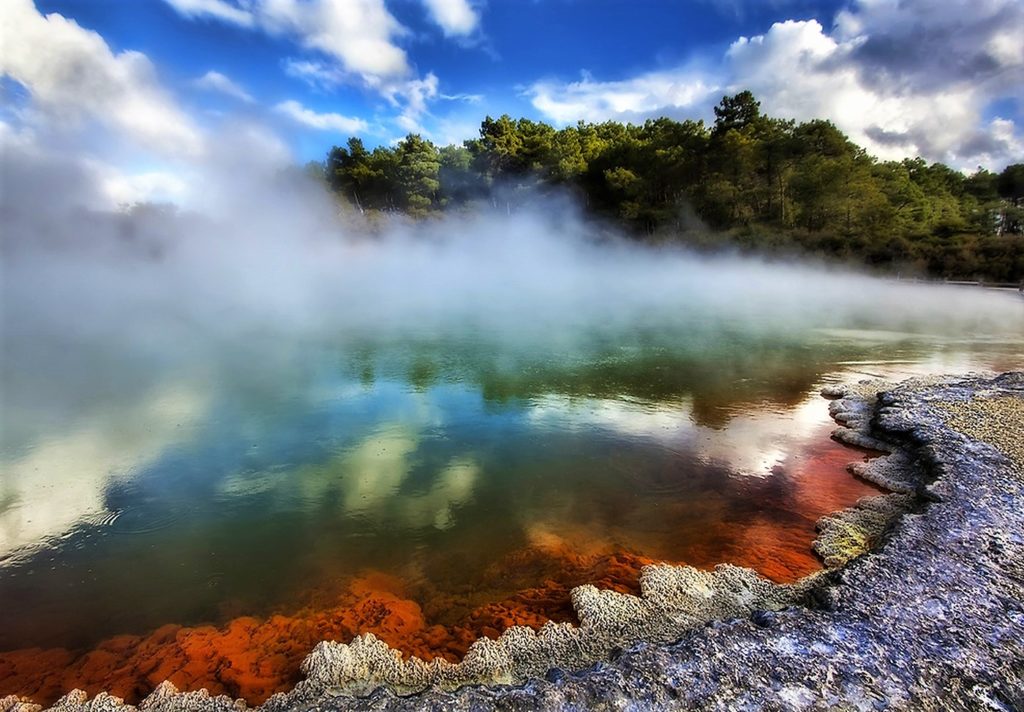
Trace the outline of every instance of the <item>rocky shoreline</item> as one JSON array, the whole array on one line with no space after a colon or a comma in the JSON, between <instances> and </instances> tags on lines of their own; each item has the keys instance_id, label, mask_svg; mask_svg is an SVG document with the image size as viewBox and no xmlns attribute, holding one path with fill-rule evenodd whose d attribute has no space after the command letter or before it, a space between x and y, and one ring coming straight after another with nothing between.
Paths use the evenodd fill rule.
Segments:
<instances>
[{"instance_id":1,"label":"rocky shoreline","mask_svg":"<svg viewBox=\"0 0 1024 712\"><path fill-rule=\"evenodd\" d=\"M520 626L506 630L498 640L479 639L461 662L406 660L369 634L347 644L323 642L302 663L307 678L290 692L276 695L259 708L265 712L292 710L609 708L806 709L840 707L855 709L1024 709L1024 420L1024 373L1008 373L993 379L975 378L909 382L888 390L874 382L828 391L838 439L891 454L851 466L854 473L891 491L823 519L815 548L830 568L789 585L773 584L747 569L722 564L711 572L664 564L645 567L639 597L582 585L571 594L581 625L549 623L538 632ZM137 707L148 711L245 709L243 702L199 692L180 693L166 682ZM61 712L136 709L104 694L91 699L76 691L49 708ZM0 712L30 712L41 707L9 696L0 700Z\"/></svg>"}]
</instances>

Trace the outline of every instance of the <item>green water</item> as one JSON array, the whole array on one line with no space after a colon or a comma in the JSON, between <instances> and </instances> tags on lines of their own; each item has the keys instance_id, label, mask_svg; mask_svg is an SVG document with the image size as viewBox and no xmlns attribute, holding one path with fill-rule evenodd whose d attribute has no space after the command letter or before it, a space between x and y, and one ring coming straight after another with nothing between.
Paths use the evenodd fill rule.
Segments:
<instances>
[{"instance_id":1,"label":"green water","mask_svg":"<svg viewBox=\"0 0 1024 712\"><path fill-rule=\"evenodd\" d=\"M481 327L450 334L432 332L350 337L330 333L286 341L258 332L212 358L209 346L119 355L99 344L52 351L42 361L17 360L6 373L8 392L20 407L6 410L0 508L0 650L37 646L79 647L121 632L143 633L168 622L191 624L290 610L341 589L352 576L369 569L395 574L423 593L458 592L470 603L508 592L481 589L480 571L513 551L554 542L577 551L618 550L707 565L736 558L749 533L769 525L801 531L790 547L808 549L813 507L841 506L848 477L837 467L831 484L797 465L830 444L827 403L816 395L822 385L852 379L1024 367L1024 342L1012 332L961 334L923 327L914 333L854 324L784 331L710 319L544 333L512 341Z\"/></svg>"}]
</instances>

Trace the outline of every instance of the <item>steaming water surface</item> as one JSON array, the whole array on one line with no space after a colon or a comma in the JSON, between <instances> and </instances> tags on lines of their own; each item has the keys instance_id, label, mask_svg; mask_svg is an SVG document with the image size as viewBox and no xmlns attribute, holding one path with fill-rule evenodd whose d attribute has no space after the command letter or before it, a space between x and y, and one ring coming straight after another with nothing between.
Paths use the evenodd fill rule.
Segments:
<instances>
[{"instance_id":1,"label":"steaming water surface","mask_svg":"<svg viewBox=\"0 0 1024 712\"><path fill-rule=\"evenodd\" d=\"M70 685L116 690L138 700L163 676L258 701L296 681L300 659L316 639L374 630L400 645L415 638L418 653L457 657L477 634L495 635L503 625L571 619L567 588L599 577L607 585L635 591L638 567L649 560L750 565L776 580L792 580L819 567L810 547L817 518L878 491L846 473L845 464L871 455L834 444L821 385L853 379L1024 368L1024 305L1016 294L905 285L806 268L591 242L580 225L514 217L497 224L457 226L470 240L430 233L351 242L218 241L202 224L173 226L175 244L102 229L85 251L71 239L9 251L3 290L3 417L0 495L0 690L52 699ZM243 625L254 615L288 653L252 664L248 682L226 676L221 650L182 652L187 636L161 626ZM302 638L281 622L309 620ZM270 644L240 643L234 655Z\"/></svg>"},{"instance_id":2,"label":"steaming water surface","mask_svg":"<svg viewBox=\"0 0 1024 712\"><path fill-rule=\"evenodd\" d=\"M794 578L816 567L810 548L814 519L873 491L844 472L842 465L863 455L830 442L827 406L815 393L825 383L868 377L1023 367L1022 342L1006 335L982 340L882 331L811 329L800 335L745 334L694 325L677 334L671 324L664 329L625 329L534 356L509 351L482 337L343 342L324 339L286 346L258 340L218 373L180 363L147 374L145 386L89 404L88 415L70 424L34 412L14 429L21 436L5 446L0 534L0 648L79 647L122 632L143 633L168 622L191 624L292 611L339 590L366 569L394 574L416 591L462 597L459 611L435 611L438 623L465 608L512 593L481 574L504 557L530 546L586 554L624 550L648 557L709 566L725 560L753 564L778 579Z\"/></svg>"}]
</instances>

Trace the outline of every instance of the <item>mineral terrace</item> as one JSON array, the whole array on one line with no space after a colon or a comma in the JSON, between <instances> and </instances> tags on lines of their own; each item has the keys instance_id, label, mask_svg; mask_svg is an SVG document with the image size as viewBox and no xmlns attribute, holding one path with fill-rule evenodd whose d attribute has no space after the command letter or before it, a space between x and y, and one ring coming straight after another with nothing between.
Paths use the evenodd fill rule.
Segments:
<instances>
[{"instance_id":1,"label":"mineral terrace","mask_svg":"<svg viewBox=\"0 0 1024 712\"><path fill-rule=\"evenodd\" d=\"M773 584L747 569L722 564L712 572L656 564L643 569L640 597L582 586L571 594L581 625L549 623L538 632L518 626L505 631L498 640L477 640L461 662L407 660L368 634L348 643L322 642L302 664L306 679L290 692L276 695L259 708L265 712L290 710L485 709L844 709L1024 710L1024 373L1008 373L993 379L973 378L909 382L893 388L870 382L828 391L839 440L888 452L888 456L850 466L852 472L891 491L821 520L815 548L829 568L791 585ZM137 707L148 712L246 709L243 702L199 692L180 693L166 682ZM62 712L135 710L114 697L74 692L50 708ZM36 712L39 706L12 696L0 700L0 712Z\"/></svg>"}]
</instances>

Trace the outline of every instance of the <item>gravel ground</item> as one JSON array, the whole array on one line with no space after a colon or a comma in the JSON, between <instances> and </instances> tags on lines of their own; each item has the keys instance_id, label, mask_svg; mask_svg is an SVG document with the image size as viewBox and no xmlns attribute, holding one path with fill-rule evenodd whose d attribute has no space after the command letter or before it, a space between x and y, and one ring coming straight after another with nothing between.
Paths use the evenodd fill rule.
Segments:
<instances>
[{"instance_id":1,"label":"gravel ground","mask_svg":"<svg viewBox=\"0 0 1024 712\"><path fill-rule=\"evenodd\" d=\"M1024 472L1024 398L1019 396L1006 396L982 397L966 402L940 404L940 408L946 413L946 422L952 428L971 437L991 444L1004 453L1014 464L1019 474Z\"/></svg>"},{"instance_id":2,"label":"gravel ground","mask_svg":"<svg viewBox=\"0 0 1024 712\"><path fill-rule=\"evenodd\" d=\"M263 706L264 712L291 710L645 710L652 709L783 710L827 709L1024 710L1024 372L981 378L906 384L871 397L872 388L863 384L832 396L844 396L833 408L849 439L886 443L895 452L888 468L878 467L878 475L900 481L911 510L870 529L875 549L868 553L851 552L848 563L819 577L805 600L777 611L753 609L729 620L716 620L684 632L678 641L667 646L640 642L580 671L570 672L554 667L519 686L467 686L452 692L432 689L405 698L381 687L360 698L348 695L344 678L331 685L325 675L332 661L329 653L307 659L310 679L288 694L275 696ZM239 709L236 702L199 693L180 694L165 684L139 707L154 712ZM52 709L62 712L125 710L113 697L71 694ZM0 701L0 712L38 710L9 698ZM900 477L893 462L907 470ZM361 671L372 680L373 667ZM846 525L858 518L840 518Z\"/></svg>"}]
</instances>

